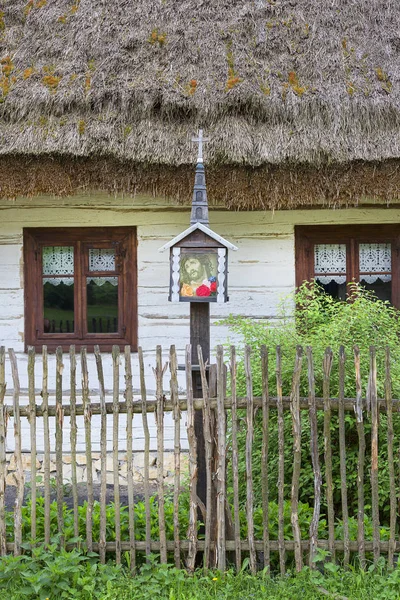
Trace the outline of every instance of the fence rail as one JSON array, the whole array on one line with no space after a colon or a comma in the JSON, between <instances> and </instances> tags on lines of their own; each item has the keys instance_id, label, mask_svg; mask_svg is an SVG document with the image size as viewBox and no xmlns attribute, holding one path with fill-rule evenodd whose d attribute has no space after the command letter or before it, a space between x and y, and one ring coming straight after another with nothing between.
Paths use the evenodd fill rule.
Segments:
<instances>
[{"instance_id":1,"label":"fence rail","mask_svg":"<svg viewBox=\"0 0 400 600\"><path fill-rule=\"evenodd\" d=\"M290 560L299 571L306 561L313 569L318 550L328 550L333 560L339 554L347 565L355 552L364 567L369 556L376 562L385 553L393 566L394 553L400 551L397 517L399 482L396 473L400 441L393 435L399 420L400 400L392 398L389 349L385 353L384 399L378 399L376 349L370 348L368 385L363 396L359 349L347 360L342 347L336 358L328 348L323 359L323 397L316 398L315 365L311 348L296 348L290 396L282 396L282 355L277 346L273 366L266 348L262 347L257 367L251 359L251 347L246 347L240 366L244 377L239 381L236 349L232 346L227 362L222 346L217 349L217 362L208 369L198 348L203 397L194 399L190 345L185 351L186 383L185 399L178 394L177 356L174 345L170 348L168 361L163 362L161 346L156 348L154 370L157 398L148 400L142 349L138 351L140 394L137 398L132 387L132 359L129 346L121 353L118 346L113 346L112 402L106 402L102 355L96 346L97 401L92 403L85 348L76 356L74 346L69 349L69 374L64 370L62 348L56 349L56 390L48 390L49 367L46 346L38 356L32 347L28 351L28 406L21 406L20 367L13 349L0 348L0 556L10 551L18 556L27 537L36 543L49 544L54 533L52 499L55 486L57 532L61 544L72 547L83 537L88 550L98 552L103 563L110 552L121 562L123 552L129 552L131 569L135 570L139 554L159 553L161 562L173 561L179 567L184 559L188 568L193 569L201 557L206 567L215 566L223 570L232 562L239 568L246 554L253 573L260 567L275 568L284 573ZM65 526L63 466L64 419L70 417L72 527ZM304 433L309 437L308 461L313 475L312 511L305 538L299 501L304 472ZM79 505L77 470L77 416L83 416L86 458L84 533L82 537L82 509ZM30 532L27 536L23 505L26 480L21 445L21 418L28 418L30 431ZM174 484L171 490L164 481L164 412L172 412L174 423ZM14 426L15 497L12 526L9 521L6 500L8 470L6 440L10 418ZM350 433L357 446L357 506L349 503L348 438L346 422L348 412L355 414L355 424ZM133 415L139 415L144 433L143 483L133 481ZM127 414L126 436L127 508L122 505L119 475L119 414ZM114 514L111 527L107 515L107 416L112 418L112 445ZM95 490L92 472L92 420L94 414L100 415L100 490ZM155 491L150 484L150 434L148 412L155 415L157 446L157 485ZM385 478L390 492L386 532L387 539L381 539L380 489ZM36 481L38 418L43 421L43 482ZM181 461L182 411L186 411L186 431L189 444L189 470L184 474ZM345 398L345 376L350 364L355 383L356 398ZM6 403L6 361L12 372L12 405ZM35 387L35 364L42 360L42 388L39 395ZM196 434L194 414L203 411L204 439ZM291 446L291 483L285 484L287 446ZM331 397L333 361L337 360L337 398ZM379 473L380 445L385 442L387 467ZM340 484L333 477L333 456L339 455ZM277 493L271 488L271 467L277 461ZM261 380L261 396L254 396L255 369ZM43 532L39 521L38 496L43 496ZM199 469L205 471L206 489L198 487ZM51 481L50 461L55 457L56 481ZM78 391L76 362L80 361L81 385ZM55 438L51 440L49 419L55 420ZM125 372L125 385L120 388L120 362ZM244 381L246 397L239 397L237 391ZM308 397L300 396L306 377ZM350 518L356 525L356 538L349 528ZM261 456L254 443L261 434ZM326 532L320 533L321 518L327 522ZM370 510L365 500L365 490L370 490ZM290 529L287 525L287 506L290 502ZM371 524L371 536L366 531L366 516ZM139 529L138 495L142 500ZM379 424L379 412L386 414L384 423ZM245 486L241 486L240 476L245 475ZM285 423L291 421L290 437ZM332 427L339 433L333 440ZM230 390L227 397L227 370ZM276 395L271 395L273 381Z\"/></svg>"}]
</instances>

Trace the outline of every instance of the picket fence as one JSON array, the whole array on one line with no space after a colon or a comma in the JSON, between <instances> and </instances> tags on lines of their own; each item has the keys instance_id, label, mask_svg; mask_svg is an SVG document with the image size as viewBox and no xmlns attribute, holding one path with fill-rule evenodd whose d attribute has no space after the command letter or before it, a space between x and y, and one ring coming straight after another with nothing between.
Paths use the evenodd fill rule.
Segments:
<instances>
[{"instance_id":1,"label":"picket fence","mask_svg":"<svg viewBox=\"0 0 400 600\"><path fill-rule=\"evenodd\" d=\"M86 350L82 349L78 358L72 345L69 350L70 372L64 372L62 348L56 350L56 383L54 392L48 389L48 356L46 346L38 356L32 347L28 352L28 405L22 407L18 361L13 349L0 348L0 556L10 552L18 555L27 548L22 542L22 510L25 484L21 446L21 418L29 419L31 452L30 483L32 544L37 543L37 496L44 495L44 544L51 542L50 504L51 500L50 459L55 454L56 466L57 524L60 544L70 547L79 544L78 486L76 472L77 415L83 415L87 464L91 465L92 439L91 415L101 414L100 448L101 452L100 521L98 536L93 533L94 488L91 469L87 468L86 494L87 502L85 548L99 554L102 563L111 552L119 563L123 552L129 553L132 571L142 556L158 552L161 562L173 562L178 567L185 563L190 571L201 563L224 570L231 562L239 569L246 556L252 573L273 563L284 574L290 559L299 571L306 561L313 568L318 549L329 551L332 561L339 556L346 566L356 554L363 567L369 558L376 562L382 554L387 554L389 565L393 565L394 554L400 550L397 517L399 487L395 472L395 447L393 417L399 410L400 402L392 399L390 352L386 349L385 398L378 399L376 352L371 346L368 387L363 398L361 386L360 355L356 347L350 361L341 348L338 357L338 398L330 397L331 370L334 356L328 348L323 359L323 398L316 398L312 348L297 348L290 396L282 396L282 350L277 346L275 365L268 365L268 350L262 346L260 357L262 396L253 395L251 348L246 346L244 354L246 397L237 397L238 362L234 345L227 358L221 345L216 350L216 365L204 365L200 346L198 352L203 398L195 398L192 381L191 346L185 352L186 390L184 396L179 393L176 348L171 345L168 361L163 365L162 350L158 345L155 355L156 398L147 399L142 349L138 351L140 383L140 397L133 394L131 351L127 346L122 357L117 346L112 349L113 370L112 401L107 401L101 352L95 348L99 392L95 402L90 394ZM302 415L308 414L311 459L314 476L313 514L307 539L302 539L299 521L299 493L302 470L301 455ZM133 417L137 412L142 421L145 438L143 492L145 511L145 539L137 540L135 533L135 485L133 479ZM387 414L387 459L390 494L389 540L381 541L380 534L378 466L379 411ZM346 411L355 414L358 442L357 489L357 515L348 514L345 419ZM278 535L272 540L269 528L269 495L270 411L277 411L278 441ZM63 446L63 416L70 417L71 480L74 522L73 540L64 538ZM129 540L121 540L120 487L118 472L119 417L123 413L127 414L126 443ZM11 540L5 502L7 468L6 453L6 433L10 419L14 423L16 494L13 516L13 534ZM149 473L150 437L147 415L155 412L157 436L157 477L158 537L152 533ZM179 499L182 492L181 447L181 411L186 411L186 424L189 448L188 493L190 497L187 531L180 531ZM106 520L107 415L111 415L113 426L113 442L115 521L111 539ZM338 425L339 438L342 539L337 539L333 495L331 423ZM244 412L246 416L245 462L246 466L246 539L241 538L242 507L239 502L239 467L238 416ZM164 478L164 413L172 411L174 422L174 487L167 490ZM292 448L293 470L290 496L291 516L291 536L285 535L284 520L284 451L288 444ZM252 460L256 410L260 410L262 434L261 480L254 480ZM37 419L43 419L44 441L44 484L37 483ZM254 491L257 485L262 491L262 539L254 539ZM372 539L366 540L364 521L365 514L364 485L371 485ZM353 370L356 387L356 398L345 398L345 361ZM165 518L166 492L173 496L173 539L168 539ZM6 361L10 362L13 384L13 405L6 405ZM327 539L318 538L322 494L327 527ZM42 386L40 402L35 387L35 365L42 360ZM196 438L195 413L202 410L204 440ZM284 440L284 413L290 410L293 436ZM301 371L308 373L308 397L300 397ZM349 516L357 518L357 539L350 540ZM198 488L199 468L205 470L204 498ZM78 390L76 371L77 358L81 363L82 383ZM270 368L275 370L274 396L269 388ZM125 386L120 386L119 376L121 357L125 375ZM49 419L55 419L55 440L50 437ZM322 434L324 441L324 457L320 456L318 440ZM232 451L227 461L227 426ZM370 452L370 474L366 472L366 454ZM321 474L321 458L325 461L325 481ZM323 416L323 427L318 426L319 410ZM228 468L231 474L232 490L228 488ZM67 379L69 392L67 403L64 392ZM168 391L163 380L169 377Z\"/></svg>"}]
</instances>

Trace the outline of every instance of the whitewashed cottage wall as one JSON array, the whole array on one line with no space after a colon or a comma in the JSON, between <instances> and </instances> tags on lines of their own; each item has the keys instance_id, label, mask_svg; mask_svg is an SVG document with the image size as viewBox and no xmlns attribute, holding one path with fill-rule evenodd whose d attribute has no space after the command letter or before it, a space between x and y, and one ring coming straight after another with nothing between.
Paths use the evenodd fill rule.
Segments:
<instances>
[{"instance_id":1,"label":"whitewashed cottage wall","mask_svg":"<svg viewBox=\"0 0 400 600\"><path fill-rule=\"evenodd\" d=\"M139 324L138 338L145 354L147 388L155 390L153 372L155 345L161 344L167 357L170 344L174 342L181 355L189 336L188 304L173 304L168 302L169 264L168 252L159 254L160 247L189 225L189 208L177 207L165 201L148 198L113 198L103 195L68 198L52 198L21 199L0 202L0 345L15 348L20 366L22 388L26 388L26 357L24 353L24 310L22 232L24 227L136 226L138 241L138 302ZM237 212L221 210L210 210L210 226L240 249L230 253L229 284L230 302L226 305L211 305L212 331L212 345L226 341L228 329L214 322L231 313L256 318L276 318L279 299L293 290L295 283L294 228L296 224L323 224L400 223L400 209L366 208L355 209L260 212ZM166 418L166 445L170 450L173 446L172 418ZM143 447L143 438L139 419L136 419L135 446L140 451ZM107 387L111 388L111 358L108 353L104 356ZM96 389L96 372L93 356L89 356L90 386ZM133 356L134 387L139 389L137 361ZM41 387L40 360L38 360L36 387L39 394ZM125 424L122 415L120 433L123 448ZM23 435L24 448L28 451L29 435ZM8 386L11 391L11 373L7 370ZM93 440L93 449L98 450L99 438ZM65 359L65 373L68 373L68 355ZM12 450L12 431L7 442ZM66 438L68 438L68 421L65 422ZM48 384L54 388L54 375ZM78 441L82 451L83 435ZM123 383L123 371L121 367L121 386ZM182 443L184 448L187 441L183 438ZM50 363L50 373L55 372Z\"/></svg>"}]
</instances>

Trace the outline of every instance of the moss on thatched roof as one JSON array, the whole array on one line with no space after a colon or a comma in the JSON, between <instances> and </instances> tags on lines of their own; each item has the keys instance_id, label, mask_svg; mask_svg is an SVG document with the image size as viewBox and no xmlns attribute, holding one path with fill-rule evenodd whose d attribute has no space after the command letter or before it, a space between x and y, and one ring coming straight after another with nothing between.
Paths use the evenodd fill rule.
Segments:
<instances>
[{"instance_id":1,"label":"moss on thatched roof","mask_svg":"<svg viewBox=\"0 0 400 600\"><path fill-rule=\"evenodd\" d=\"M313 182L321 174L320 188L334 167L345 173L351 163L372 174L382 162L400 159L400 8L392 0L197 0L106 0L3 0L0 12L0 154L24 162L23 156L51 156L68 161L80 159L80 165L106 159L138 170L143 165L154 188L161 181L160 168L165 165L165 178L170 179L169 167L181 167L178 175L193 161L194 151L189 139L201 125L211 139L206 149L207 162L217 174L229 166L233 179L243 179L244 167L249 167L247 192L262 205L268 205L269 199L252 186L283 169L299 177L313 169ZM373 176L364 178L360 188L380 200L381 190L372 186ZM294 186L291 174L285 186L283 174L279 185L271 190L273 196ZM295 179L300 191L311 178ZM168 193L174 185L160 186L160 193ZM348 192L347 198L358 201L360 194ZM246 195L246 184L236 199ZM2 195L7 183L0 178ZM317 193L309 189L307 198Z\"/></svg>"}]
</instances>

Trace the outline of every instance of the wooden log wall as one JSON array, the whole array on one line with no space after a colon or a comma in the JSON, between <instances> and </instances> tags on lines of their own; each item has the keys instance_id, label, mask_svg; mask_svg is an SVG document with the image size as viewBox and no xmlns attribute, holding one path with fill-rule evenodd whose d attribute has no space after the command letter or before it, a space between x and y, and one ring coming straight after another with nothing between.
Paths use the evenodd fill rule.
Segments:
<instances>
[{"instance_id":1,"label":"wooden log wall","mask_svg":"<svg viewBox=\"0 0 400 600\"><path fill-rule=\"evenodd\" d=\"M385 554L391 567L400 548L397 517L400 487L398 475L400 400L393 399L390 350L384 351L384 381L378 382L376 348L370 347L368 384L362 383L360 349L347 356L342 346L336 354L328 348L318 369L322 374L323 398L316 397L316 362L311 347L295 349L290 397L282 396L282 374L288 367L278 346L272 353L263 345L258 355L247 345L242 352L235 348L217 347L216 367L210 370L198 348L203 398L193 398L191 349L188 345L185 356L186 390L179 389L177 352L172 344L168 362L164 362L161 345L155 350L153 363L155 398L148 397L145 381L142 349L138 354L141 395L132 393L132 356L130 348L113 348L112 398L107 400L102 353L95 347L99 398L91 398L86 349L80 350L81 388L77 386L75 348L69 348L70 372L64 371L62 349L56 352L55 403L49 403L47 347L38 355L30 347L28 355L29 405L20 406L20 365L13 349L0 348L0 556L12 552L18 556L29 544L48 544L55 540L66 549L78 545L98 554L102 564L112 552L117 563L127 560L133 574L141 556L156 552L162 562L193 570L198 566L239 569L246 558L252 573L262 569L283 573L289 568L316 567L321 549L332 560L340 560L346 567L353 561L377 563ZM198 466L198 443L194 427L194 415L196 410L203 410L207 491L206 507L197 496ZM175 472L172 486L167 485L164 475L164 414L173 412L175 445L173 453ZM133 420L140 419L146 434L142 482L133 481L134 435ZM97 485L93 480L91 464L92 414L101 415L101 479ZM62 446L65 414L70 417L71 469L70 489L71 509L66 509ZM86 481L77 482L76 457L77 415L83 415L86 446ZM119 415L126 414L126 490L121 485L119 475ZM356 442L357 496L349 502L348 447L349 436ZM305 468L313 474L306 527L304 519L304 503L300 502ZM21 420L29 420L31 451L29 464L21 451ZM14 434L13 479L12 486L6 458L6 435L12 422ZM36 444L40 429L44 435L44 476L38 478ZM156 420L157 462L151 464L149 420ZM182 469L181 432L186 429L189 442L189 470ZM13 373L12 404L6 404L5 368ZM107 454L107 418L113 423L113 453ZM345 379L353 377L356 398L345 398ZM338 397L331 397L333 364L336 363ZM30 494L29 533L24 526L26 494ZM381 489L389 490L389 510L382 510ZM272 461L275 461L276 492L271 485ZM57 466L55 481L50 479L50 462ZM113 464L112 482L107 479L108 460ZM150 483L150 468L157 471L156 485ZM34 389L38 370L43 389ZM119 375L122 366L126 384L121 388ZM381 447L385 448L385 465L380 465ZM55 422L55 437L50 436L50 420ZM354 428L349 431L349 414L354 416ZM384 389L384 398L378 398L378 389ZM333 476L336 463L338 467L339 479Z\"/></svg>"}]
</instances>

